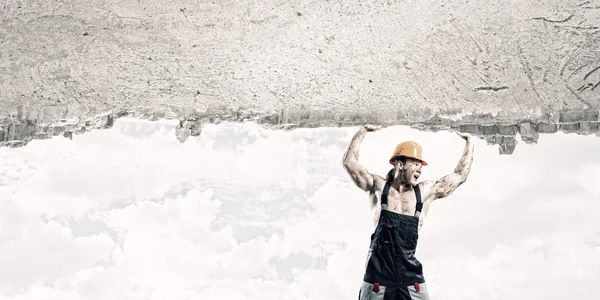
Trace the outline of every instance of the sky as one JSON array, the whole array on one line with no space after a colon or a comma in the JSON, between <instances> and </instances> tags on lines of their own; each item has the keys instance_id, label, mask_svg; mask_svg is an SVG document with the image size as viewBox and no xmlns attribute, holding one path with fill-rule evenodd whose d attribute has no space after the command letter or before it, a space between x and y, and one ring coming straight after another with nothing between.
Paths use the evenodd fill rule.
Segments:
<instances>
[{"instance_id":1,"label":"sky","mask_svg":"<svg viewBox=\"0 0 600 300\"><path fill-rule=\"evenodd\" d=\"M357 299L371 234L373 230L367 194L354 185L342 167L341 158L358 127L298 129L290 131L275 131L250 123L205 124L202 134L181 144L175 138L176 121L148 121L120 118L112 128L74 136L72 141L60 136L47 140L36 140L20 148L0 148L0 300L9 299L246 299L250 300ZM422 262L431 299L594 299L600 292L600 155L600 138L560 133L541 136L537 145L528 145L520 141L513 155L498 155L498 147L476 138L473 167L469 179L450 196L432 203L420 235L416 257ZM384 176L391 167L387 161L398 142L411 139L421 144L428 164L419 180L434 180L453 171L462 153L465 141L452 132L422 132L401 125L367 134L360 149L360 162L371 172Z\"/></svg>"}]
</instances>

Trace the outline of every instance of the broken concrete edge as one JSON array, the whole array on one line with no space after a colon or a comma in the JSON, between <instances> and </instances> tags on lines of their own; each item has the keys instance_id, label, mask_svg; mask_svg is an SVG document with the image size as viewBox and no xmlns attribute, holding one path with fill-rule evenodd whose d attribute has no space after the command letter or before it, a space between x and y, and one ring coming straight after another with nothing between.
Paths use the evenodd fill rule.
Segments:
<instances>
[{"instance_id":1,"label":"broken concrete edge","mask_svg":"<svg viewBox=\"0 0 600 300\"><path fill-rule=\"evenodd\" d=\"M458 119L452 119L436 114L426 119L410 114L374 114L368 115L345 112L317 111L306 109L292 111L285 109L268 114L246 109L218 108L202 113L194 109L158 108L139 108L131 109L117 109L91 117L83 117L71 120L62 119L52 124L38 123L37 120L21 119L22 115L0 118L0 147L21 147L33 140L46 139L61 135L70 139L76 134L80 134L97 129L107 129L112 127L118 118L129 117L154 121L159 120L180 120L175 130L177 140L183 143L191 136L199 136L205 124L218 124L222 122L254 122L266 128L277 130L292 130L297 128L340 127L356 126L366 124L376 124L385 127L403 125L419 130L434 132L446 130L467 133L483 139L490 145L499 145L499 154L513 154L517 144L516 134L520 134L521 140L527 144L536 144L540 134L550 134L560 132L585 135L594 134L600 137L600 112L596 110L560 111L533 118L516 121L498 119L490 114L480 115L468 115Z\"/></svg>"}]
</instances>

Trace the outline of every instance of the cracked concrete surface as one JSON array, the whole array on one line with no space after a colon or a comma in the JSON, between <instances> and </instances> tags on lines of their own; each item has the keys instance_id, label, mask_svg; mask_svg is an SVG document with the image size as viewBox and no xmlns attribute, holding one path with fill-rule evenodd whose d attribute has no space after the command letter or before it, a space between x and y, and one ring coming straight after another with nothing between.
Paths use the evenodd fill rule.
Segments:
<instances>
[{"instance_id":1,"label":"cracked concrete surface","mask_svg":"<svg viewBox=\"0 0 600 300\"><path fill-rule=\"evenodd\" d=\"M540 133L563 132L600 135L600 0L517 0L502 4L486 0L462 1L355 0L261 1L176 1L8 0L0 4L0 145L21 146L32 140L62 134L67 137L96 128L108 128L120 116L179 119L178 137L181 141L200 133L203 123L226 121L253 121L283 129L298 127L341 126L374 123L385 125L401 124L428 130L454 129L472 133L500 146L500 153L509 154L515 149L517 132L526 143L535 143Z\"/></svg>"}]
</instances>

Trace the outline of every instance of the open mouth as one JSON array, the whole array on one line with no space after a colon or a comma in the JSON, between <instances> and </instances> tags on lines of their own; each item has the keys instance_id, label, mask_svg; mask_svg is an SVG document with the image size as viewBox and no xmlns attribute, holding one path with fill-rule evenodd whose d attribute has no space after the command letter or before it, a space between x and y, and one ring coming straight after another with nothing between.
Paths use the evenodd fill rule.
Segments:
<instances>
[{"instance_id":1,"label":"open mouth","mask_svg":"<svg viewBox=\"0 0 600 300\"><path fill-rule=\"evenodd\" d=\"M418 179L420 176L420 174L417 174L413 175L413 177L415 180L419 180Z\"/></svg>"}]
</instances>

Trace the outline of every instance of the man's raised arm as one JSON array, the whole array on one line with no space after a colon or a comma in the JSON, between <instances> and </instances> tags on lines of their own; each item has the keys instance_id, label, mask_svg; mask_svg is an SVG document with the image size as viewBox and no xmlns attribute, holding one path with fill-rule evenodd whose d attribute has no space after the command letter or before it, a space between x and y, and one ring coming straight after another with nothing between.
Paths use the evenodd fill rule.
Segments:
<instances>
[{"instance_id":1,"label":"man's raised arm","mask_svg":"<svg viewBox=\"0 0 600 300\"><path fill-rule=\"evenodd\" d=\"M359 148L365 136L366 132L372 132L380 129L380 127L369 125L363 125L353 137L348 148L343 157L343 166L358 187L365 191L371 191L373 187L375 179L373 175L368 172L368 170L359 163Z\"/></svg>"},{"instance_id":2,"label":"man's raised arm","mask_svg":"<svg viewBox=\"0 0 600 300\"><path fill-rule=\"evenodd\" d=\"M474 147L472 139L469 134L460 133L456 133L463 138L466 142L462 156L457 165L453 173L445 176L434 182L432 188L433 200L446 197L450 194L466 181L471 169L473 158Z\"/></svg>"}]
</instances>

